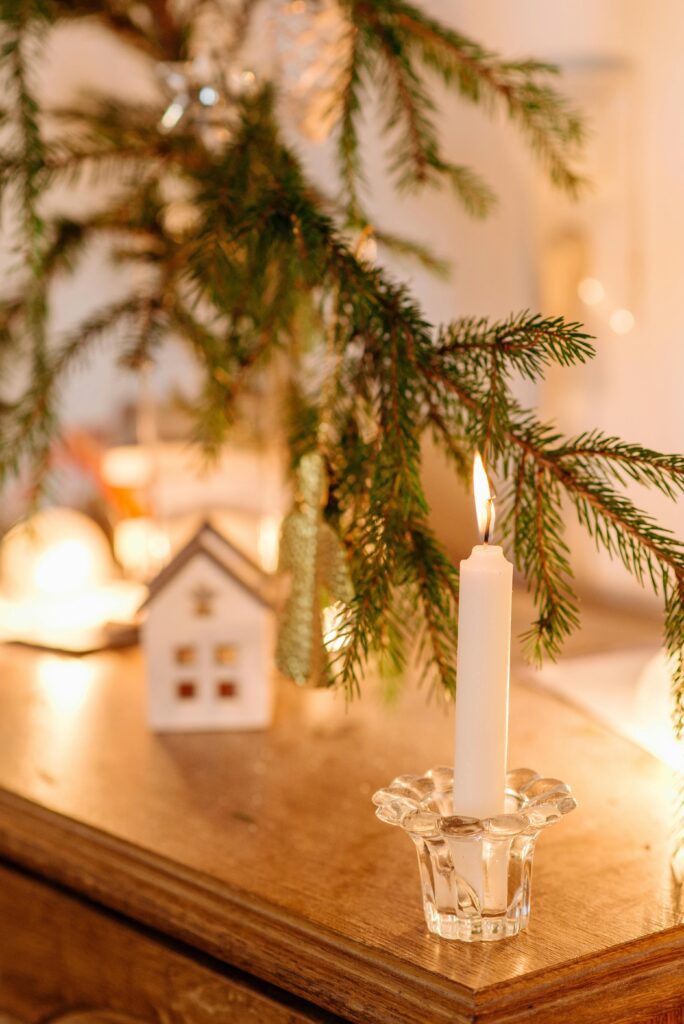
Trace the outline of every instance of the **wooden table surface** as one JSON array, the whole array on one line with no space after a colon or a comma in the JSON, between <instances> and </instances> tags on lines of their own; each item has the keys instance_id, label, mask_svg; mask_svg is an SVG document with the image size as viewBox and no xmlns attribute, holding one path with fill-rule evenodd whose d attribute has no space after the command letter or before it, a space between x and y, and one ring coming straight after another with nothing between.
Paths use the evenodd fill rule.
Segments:
<instances>
[{"instance_id":1,"label":"wooden table surface","mask_svg":"<svg viewBox=\"0 0 684 1024\"><path fill-rule=\"evenodd\" d=\"M575 1021L679 1020L677 1007L684 1004L684 917L670 871L675 780L667 768L637 747L524 681L520 668L514 672L509 763L570 781L580 808L542 836L535 855L532 918L528 933L498 944L470 945L436 939L424 928L414 847L402 833L375 820L370 795L397 774L421 771L452 757L452 717L411 685L392 707L385 704L374 686L349 709L337 695L280 685L275 727L265 733L156 736L144 724L142 666L138 651L71 659L0 647L0 856L357 1024L438 1024L461 1021ZM588 625L572 646L574 653L658 642L655 624L618 613L587 613Z\"/></svg>"}]
</instances>

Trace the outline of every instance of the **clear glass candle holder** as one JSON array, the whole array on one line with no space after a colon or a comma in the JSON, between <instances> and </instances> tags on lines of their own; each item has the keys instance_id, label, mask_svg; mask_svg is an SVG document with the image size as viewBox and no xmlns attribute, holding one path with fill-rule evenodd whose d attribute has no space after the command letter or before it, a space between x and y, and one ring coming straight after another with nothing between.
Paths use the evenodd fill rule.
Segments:
<instances>
[{"instance_id":1,"label":"clear glass candle holder","mask_svg":"<svg viewBox=\"0 0 684 1024\"><path fill-rule=\"evenodd\" d=\"M527 926L530 913L532 863L536 841L541 831L575 808L576 803L568 785L558 779L544 778L530 769L518 769L507 773L505 814L483 819L455 816L453 812L453 769L436 766L421 776L403 774L373 796L377 817L386 823L400 827L410 836L417 850L425 917L429 931L444 938L465 941L493 941L516 935Z\"/></svg>"}]
</instances>

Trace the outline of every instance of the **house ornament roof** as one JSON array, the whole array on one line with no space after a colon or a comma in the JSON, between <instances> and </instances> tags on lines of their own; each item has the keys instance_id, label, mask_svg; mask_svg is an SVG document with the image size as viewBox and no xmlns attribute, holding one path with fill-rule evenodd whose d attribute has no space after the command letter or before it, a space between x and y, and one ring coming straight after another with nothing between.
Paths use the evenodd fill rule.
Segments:
<instances>
[{"instance_id":1,"label":"house ornament roof","mask_svg":"<svg viewBox=\"0 0 684 1024\"><path fill-rule=\"evenodd\" d=\"M149 584L149 593L140 610L143 610L153 603L155 599L189 562L199 554L204 555L218 568L237 583L254 599L269 608L275 606L272 591L273 578L268 574L251 558L215 529L209 522L205 521L194 535L186 544Z\"/></svg>"}]
</instances>

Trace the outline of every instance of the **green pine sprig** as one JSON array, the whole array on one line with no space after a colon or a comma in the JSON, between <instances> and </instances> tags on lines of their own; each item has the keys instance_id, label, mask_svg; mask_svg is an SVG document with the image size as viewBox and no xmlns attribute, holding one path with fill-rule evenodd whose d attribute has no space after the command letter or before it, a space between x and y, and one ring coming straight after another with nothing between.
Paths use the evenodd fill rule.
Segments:
<instances>
[{"instance_id":1,"label":"green pine sprig","mask_svg":"<svg viewBox=\"0 0 684 1024\"><path fill-rule=\"evenodd\" d=\"M40 109L30 89L24 58L31 37L51 20L95 18L151 62L188 59L195 23L166 0L143 5L146 11L97 1L0 3L0 21L8 44L2 54L18 103L8 106L0 163L6 196L19 195L29 280L13 280L0 313L0 480L30 461L44 470L59 426L59 393L71 370L106 341L132 371L154 358L162 338L173 335L187 344L201 369L203 384L196 406L196 436L210 452L224 445L251 389L278 390L292 468L311 450L322 455L329 483L325 517L344 545L356 593L343 623L343 643L331 658L332 679L352 693L359 692L370 656L393 673L403 670L417 645L421 663L449 692L454 690L458 574L429 526L429 510L421 480L421 439L428 431L461 476L468 476L473 450L480 449L505 488L500 497L502 532L535 597L536 616L524 640L529 656L556 655L579 620L564 522L570 508L595 540L664 599L666 643L676 666L677 726L684 727L684 574L681 543L632 503L623 490L635 482L675 498L684 486L684 460L592 431L567 439L518 404L513 392L516 378L539 379L550 365L584 364L594 354L591 340L579 324L524 313L500 322L466 319L433 330L408 291L360 253L356 235L370 230L359 128L370 101L382 103L390 178L402 188L450 182L467 210L484 214L494 198L477 174L443 153L429 76L437 73L453 94L492 111L503 110L527 140L554 182L572 193L582 184L574 163L582 123L551 85L554 68L534 61L509 62L401 0L342 0L349 31L348 62L340 83L336 148L342 199L336 203L320 193L281 130L275 92L267 85L234 108L225 144L209 146L191 115L169 133L157 130L161 109L95 98L66 110ZM67 335L36 346L31 324L43 323L54 279L77 268L95 238L109 242L112 259L144 266L146 287L92 313ZM94 175L109 184L99 209L82 217L46 213L42 198L56 185L74 187ZM195 210L192 226L179 232L168 227L164 180L180 181ZM376 241L437 265L431 253L375 226ZM235 40L245 38L256 1L244 0L237 15ZM23 373L28 383L14 394Z\"/></svg>"},{"instance_id":2,"label":"green pine sprig","mask_svg":"<svg viewBox=\"0 0 684 1024\"><path fill-rule=\"evenodd\" d=\"M450 91L493 112L500 108L521 131L556 186L576 195L585 182L574 166L583 137L582 120L550 83L557 70L553 65L530 60L509 62L425 14L420 8L403 0L344 0L341 4L349 19L352 34L344 80L338 146L342 180L353 219L360 218L359 185L363 185L360 127L372 86L381 98L385 113L385 129L391 140L387 166L396 183L403 188L448 182L472 216L483 217L491 210L496 198L488 185L473 170L447 158L441 148L429 76L436 73Z\"/></svg>"}]
</instances>

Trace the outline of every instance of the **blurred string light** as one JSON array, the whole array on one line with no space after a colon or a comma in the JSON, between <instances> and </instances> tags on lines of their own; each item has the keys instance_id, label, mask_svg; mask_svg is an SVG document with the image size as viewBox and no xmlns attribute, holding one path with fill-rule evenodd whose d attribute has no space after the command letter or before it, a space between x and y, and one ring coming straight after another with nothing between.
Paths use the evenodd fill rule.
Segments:
<instances>
[{"instance_id":1,"label":"blurred string light","mask_svg":"<svg viewBox=\"0 0 684 1024\"><path fill-rule=\"evenodd\" d=\"M590 307L597 307L603 304L607 297L605 287L599 279L592 277L585 277L580 280L577 286L577 294L583 304ZM608 316L608 324L613 333L620 335L626 335L632 331L636 322L634 314L628 308L614 308Z\"/></svg>"}]
</instances>

